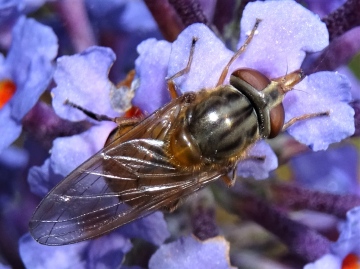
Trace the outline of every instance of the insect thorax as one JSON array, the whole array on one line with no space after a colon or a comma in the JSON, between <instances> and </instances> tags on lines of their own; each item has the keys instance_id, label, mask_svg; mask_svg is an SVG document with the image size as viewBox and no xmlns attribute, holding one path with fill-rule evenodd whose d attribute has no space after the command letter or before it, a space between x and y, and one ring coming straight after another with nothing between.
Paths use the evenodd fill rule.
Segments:
<instances>
[{"instance_id":1,"label":"insect thorax","mask_svg":"<svg viewBox=\"0 0 360 269\"><path fill-rule=\"evenodd\" d=\"M259 129L258 118L253 106L247 97L231 85L223 85L218 87L209 93L200 95L199 102L196 102L193 107L189 108L186 116L189 133L193 136L200 149L202 157L209 159L213 161L240 156L247 148L259 138Z\"/></svg>"}]
</instances>

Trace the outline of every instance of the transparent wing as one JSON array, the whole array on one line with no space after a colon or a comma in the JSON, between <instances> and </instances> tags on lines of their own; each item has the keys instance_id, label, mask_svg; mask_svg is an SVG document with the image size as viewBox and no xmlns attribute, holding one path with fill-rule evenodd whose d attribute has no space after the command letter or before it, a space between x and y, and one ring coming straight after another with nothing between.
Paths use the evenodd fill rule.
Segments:
<instances>
[{"instance_id":1,"label":"transparent wing","mask_svg":"<svg viewBox=\"0 0 360 269\"><path fill-rule=\"evenodd\" d=\"M170 163L165 151L165 138L183 109L179 100L175 100L168 105L153 114L123 136L119 138L99 152L77 168L48 194L37 208L30 222L30 231L33 237L40 243L50 245L61 245L73 243L101 235L135 219L148 214L160 208L171 205L181 198L190 194L197 190L207 183L222 176L216 171L189 171L189 169L181 169Z\"/></svg>"}]
</instances>

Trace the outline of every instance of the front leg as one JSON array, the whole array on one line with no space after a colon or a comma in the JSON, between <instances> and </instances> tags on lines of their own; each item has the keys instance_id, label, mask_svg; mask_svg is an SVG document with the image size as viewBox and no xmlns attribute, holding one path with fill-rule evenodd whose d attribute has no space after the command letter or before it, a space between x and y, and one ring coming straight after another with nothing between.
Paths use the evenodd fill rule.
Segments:
<instances>
[{"instance_id":1,"label":"front leg","mask_svg":"<svg viewBox=\"0 0 360 269\"><path fill-rule=\"evenodd\" d=\"M328 111L324 112L312 113L302 115L297 117L295 117L291 119L283 125L282 130L283 131L284 131L290 127L294 124L299 121L305 120L318 117L329 116L330 114L330 112Z\"/></svg>"},{"instance_id":2,"label":"front leg","mask_svg":"<svg viewBox=\"0 0 360 269\"><path fill-rule=\"evenodd\" d=\"M193 37L191 46L189 58L187 64L185 68L176 73L170 77L166 79L168 87L169 92L172 99L174 99L178 97L179 96L176 90L176 86L174 82L174 79L188 73L190 70L191 64L192 62L195 49L195 45L198 39L197 37Z\"/></svg>"},{"instance_id":3,"label":"front leg","mask_svg":"<svg viewBox=\"0 0 360 269\"><path fill-rule=\"evenodd\" d=\"M233 166L230 171L231 172L231 176L230 178L228 174L223 175L221 178L224 182L229 188L234 186L236 181L237 175L237 169L238 163ZM264 156L259 156L249 155L242 159L241 160L241 161L250 160L261 162L264 162L266 157Z\"/></svg>"}]
</instances>

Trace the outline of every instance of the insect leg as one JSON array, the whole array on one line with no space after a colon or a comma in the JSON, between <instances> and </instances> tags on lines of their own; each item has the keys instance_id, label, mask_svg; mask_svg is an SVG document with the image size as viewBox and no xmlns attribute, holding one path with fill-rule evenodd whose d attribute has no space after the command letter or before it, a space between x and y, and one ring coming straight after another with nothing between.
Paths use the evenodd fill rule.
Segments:
<instances>
[{"instance_id":1,"label":"insect leg","mask_svg":"<svg viewBox=\"0 0 360 269\"><path fill-rule=\"evenodd\" d=\"M162 210L167 211L165 212L171 213L175 211L179 206L182 203L182 199L180 197L179 199L174 202L173 202L170 204L162 208Z\"/></svg>"},{"instance_id":2,"label":"insect leg","mask_svg":"<svg viewBox=\"0 0 360 269\"><path fill-rule=\"evenodd\" d=\"M99 114L94 113L66 99L64 103L66 105L68 105L77 109L81 111L86 115L91 118L98 121L112 121L116 122L116 119L114 118L109 117L105 115Z\"/></svg>"},{"instance_id":3,"label":"insect leg","mask_svg":"<svg viewBox=\"0 0 360 269\"><path fill-rule=\"evenodd\" d=\"M224 182L229 188L234 186L236 181L236 176L237 166L236 166L232 169L231 173L232 171L231 177L228 177L230 176L226 174L226 175L221 176L221 178Z\"/></svg>"},{"instance_id":4,"label":"insect leg","mask_svg":"<svg viewBox=\"0 0 360 269\"><path fill-rule=\"evenodd\" d=\"M221 178L224 182L229 188L233 186L234 186L235 182L234 178L230 178L228 175L224 175L222 176L221 177Z\"/></svg>"},{"instance_id":5,"label":"insect leg","mask_svg":"<svg viewBox=\"0 0 360 269\"><path fill-rule=\"evenodd\" d=\"M234 186L236 181L237 175L236 173L237 169L237 163L236 163L230 168L229 173L225 174L221 176L221 178L224 182L229 188ZM229 174L231 171L231 177L229 177Z\"/></svg>"},{"instance_id":6,"label":"insect leg","mask_svg":"<svg viewBox=\"0 0 360 269\"><path fill-rule=\"evenodd\" d=\"M327 111L326 112L322 112L306 114L296 117L295 117L291 119L283 125L282 131L284 131L291 126L297 122L300 121L313 118L325 116L329 116L331 112Z\"/></svg>"},{"instance_id":7,"label":"insect leg","mask_svg":"<svg viewBox=\"0 0 360 269\"><path fill-rule=\"evenodd\" d=\"M261 21L261 19L256 19L256 21L249 35L245 41L245 42L239 49L232 57L223 70L219 78L218 82L216 86L222 85L223 84L228 72L229 68L234 61L244 52L246 48L250 43Z\"/></svg>"},{"instance_id":8,"label":"insect leg","mask_svg":"<svg viewBox=\"0 0 360 269\"><path fill-rule=\"evenodd\" d=\"M105 146L109 144L117 138L123 135L129 131L137 124L142 120L138 118L132 118L128 119L120 117L118 117L114 119L114 120L118 127L113 130L109 135L106 141Z\"/></svg>"},{"instance_id":9,"label":"insect leg","mask_svg":"<svg viewBox=\"0 0 360 269\"><path fill-rule=\"evenodd\" d=\"M141 121L143 119L137 118L127 118L118 117L114 118L114 121L118 126L120 128L132 127Z\"/></svg>"},{"instance_id":10,"label":"insect leg","mask_svg":"<svg viewBox=\"0 0 360 269\"><path fill-rule=\"evenodd\" d=\"M248 156L243 160L249 160L261 162L264 162L266 157L264 156L256 156L250 155L252 156Z\"/></svg>"},{"instance_id":11,"label":"insect leg","mask_svg":"<svg viewBox=\"0 0 360 269\"><path fill-rule=\"evenodd\" d=\"M189 58L187 63L186 67L168 78L166 78L167 83L171 98L174 99L178 97L178 93L176 91L176 86L174 82L174 79L183 75L189 72L190 71L190 67L193 59L193 55L195 50L195 45L198 39L197 37L193 37L191 46Z\"/></svg>"},{"instance_id":12,"label":"insect leg","mask_svg":"<svg viewBox=\"0 0 360 269\"><path fill-rule=\"evenodd\" d=\"M230 171L231 173L231 177L227 174L222 175L221 178L228 187L233 187L236 181L237 176L236 172L237 172L238 163L233 166ZM251 160L260 162L264 162L266 157L264 156L260 156L248 155L239 161Z\"/></svg>"}]
</instances>

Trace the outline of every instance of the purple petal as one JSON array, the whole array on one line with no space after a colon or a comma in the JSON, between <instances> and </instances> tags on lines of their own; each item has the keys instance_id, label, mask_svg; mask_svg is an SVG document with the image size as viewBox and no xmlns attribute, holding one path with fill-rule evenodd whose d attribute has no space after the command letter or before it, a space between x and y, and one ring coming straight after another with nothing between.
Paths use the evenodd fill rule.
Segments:
<instances>
[{"instance_id":1,"label":"purple petal","mask_svg":"<svg viewBox=\"0 0 360 269\"><path fill-rule=\"evenodd\" d=\"M132 101L132 104L142 109L146 113L150 114L162 106L170 100L170 97L165 79L167 72L170 50L170 43L166 41L158 41L155 39L148 39L140 44L137 48L139 56L135 62L135 66L136 72L140 79L140 84Z\"/></svg>"},{"instance_id":2,"label":"purple petal","mask_svg":"<svg viewBox=\"0 0 360 269\"><path fill-rule=\"evenodd\" d=\"M4 55L0 53L0 78L2 79L7 77L8 76L9 76L7 68L5 65L5 59Z\"/></svg>"},{"instance_id":3,"label":"purple petal","mask_svg":"<svg viewBox=\"0 0 360 269\"><path fill-rule=\"evenodd\" d=\"M134 238L141 238L156 245L161 245L170 235L169 231L168 231L166 222L164 218L163 213L159 211L123 226L118 229L119 232L126 235L127 237Z\"/></svg>"},{"instance_id":4,"label":"purple petal","mask_svg":"<svg viewBox=\"0 0 360 269\"><path fill-rule=\"evenodd\" d=\"M351 193L358 193L359 189L357 181L357 169L358 157L356 148L350 145L346 145L324 151L314 152L309 152L295 157L290 160L290 165L296 181L305 187L323 191L342 194Z\"/></svg>"},{"instance_id":5,"label":"purple petal","mask_svg":"<svg viewBox=\"0 0 360 269\"><path fill-rule=\"evenodd\" d=\"M161 246L150 259L149 264L150 269L157 269L188 268L206 269L211 268L217 269L224 268L235 268L230 265L229 258L229 244L223 237L219 236L205 241L201 241L191 236L181 238L174 242Z\"/></svg>"},{"instance_id":6,"label":"purple petal","mask_svg":"<svg viewBox=\"0 0 360 269\"><path fill-rule=\"evenodd\" d=\"M289 71L297 70L306 56L306 52L315 52L324 49L328 44L328 32L325 24L320 21L319 17L294 1L256 1L248 4L245 9L241 23L241 37L239 47L243 44L247 35L252 28L257 18L262 20L257 33L243 55L235 65L257 69L272 78L283 76Z\"/></svg>"},{"instance_id":7,"label":"purple petal","mask_svg":"<svg viewBox=\"0 0 360 269\"><path fill-rule=\"evenodd\" d=\"M63 177L62 175L55 174L50 164L50 159L47 159L42 166L34 166L30 168L27 181L28 181L30 187L30 191L40 197L44 197Z\"/></svg>"},{"instance_id":8,"label":"purple petal","mask_svg":"<svg viewBox=\"0 0 360 269\"><path fill-rule=\"evenodd\" d=\"M336 243L333 244L330 251L343 259L350 253L358 255L360 258L360 243L359 245L360 239L360 207L356 207L351 210L347 212L347 218L345 222L340 226L340 235Z\"/></svg>"},{"instance_id":9,"label":"purple petal","mask_svg":"<svg viewBox=\"0 0 360 269\"><path fill-rule=\"evenodd\" d=\"M209 21L213 21L214 15L216 11L217 0L200 0L198 1L205 16Z\"/></svg>"},{"instance_id":10,"label":"purple petal","mask_svg":"<svg viewBox=\"0 0 360 269\"><path fill-rule=\"evenodd\" d=\"M80 134L69 137L62 137L54 140L50 158L48 158L42 166L35 166L30 169L28 177L28 181L32 192L42 197L58 183L62 179L78 166L97 152L103 147L109 134L115 125L113 122L104 122L91 128L87 131Z\"/></svg>"},{"instance_id":11,"label":"purple petal","mask_svg":"<svg viewBox=\"0 0 360 269\"><path fill-rule=\"evenodd\" d=\"M24 4L25 8L24 12L27 14L31 12L33 12L45 4L48 0L23 0L22 3Z\"/></svg>"},{"instance_id":12,"label":"purple petal","mask_svg":"<svg viewBox=\"0 0 360 269\"><path fill-rule=\"evenodd\" d=\"M70 245L60 246L47 246L37 243L29 234L25 234L19 241L19 249L22 260L27 268L60 268L110 268L117 268L121 263L125 254L131 249L132 245L129 239L124 238L122 235L115 233L110 234L94 240L86 241Z\"/></svg>"},{"instance_id":13,"label":"purple petal","mask_svg":"<svg viewBox=\"0 0 360 269\"><path fill-rule=\"evenodd\" d=\"M18 138L22 130L22 127L20 123L11 116L11 106L7 103L0 111L0 129L3 130L2 133L2 137L0 140L0 152L1 152Z\"/></svg>"},{"instance_id":14,"label":"purple petal","mask_svg":"<svg viewBox=\"0 0 360 269\"><path fill-rule=\"evenodd\" d=\"M10 146L0 153L0 200L2 216L2 224L4 227L8 224L5 223L10 223L15 220L11 217L16 215L18 208L24 203L19 203L15 202L14 196L19 194L19 199L24 198L20 196L22 196L24 192L22 190L27 184L22 180L24 172L26 172L26 169L29 163L29 155L27 151L22 148L19 148L14 146ZM14 228L15 231L17 227L9 227L10 231ZM18 220L17 218L14 219Z\"/></svg>"},{"instance_id":15,"label":"purple petal","mask_svg":"<svg viewBox=\"0 0 360 269\"><path fill-rule=\"evenodd\" d=\"M15 83L17 88L16 92L9 102L0 110L0 129L4 130L0 145L0 151L11 144L21 134L21 120L26 113L33 107L50 82L53 70L51 63L57 52L57 39L51 28L40 24L32 19L28 19L21 17L14 27L12 44L10 50L6 59L0 56L0 79L9 78Z\"/></svg>"},{"instance_id":16,"label":"purple petal","mask_svg":"<svg viewBox=\"0 0 360 269\"><path fill-rule=\"evenodd\" d=\"M341 233L339 238L338 241L346 240L347 239L356 237L360 239L360 207L356 207L351 210L347 212L347 218L346 222L342 225L341 229Z\"/></svg>"},{"instance_id":17,"label":"purple petal","mask_svg":"<svg viewBox=\"0 0 360 269\"><path fill-rule=\"evenodd\" d=\"M106 1L90 0L85 1L85 2L92 19L97 23L97 27L104 28L108 31L115 31L128 32L134 34L136 31L136 35L142 34L145 32L157 30L157 25L149 10L143 1L138 1L110 0Z\"/></svg>"},{"instance_id":18,"label":"purple petal","mask_svg":"<svg viewBox=\"0 0 360 269\"><path fill-rule=\"evenodd\" d=\"M17 86L17 90L10 102L12 106L12 116L16 119L20 121L25 114L33 107L47 87L52 77L53 69L51 61L55 58L58 49L57 38L50 27L45 26L32 19L28 19L20 17L14 28L12 45L5 62L13 80Z\"/></svg>"},{"instance_id":19,"label":"purple petal","mask_svg":"<svg viewBox=\"0 0 360 269\"><path fill-rule=\"evenodd\" d=\"M256 143L250 150L248 154L249 157L265 157L264 161L260 160L249 159L239 162L237 168L237 174L242 177L248 178L249 177L253 177L257 179L264 179L269 176L269 172L277 168L278 164L277 158L275 154L271 148L265 141L261 140Z\"/></svg>"},{"instance_id":20,"label":"purple petal","mask_svg":"<svg viewBox=\"0 0 360 269\"><path fill-rule=\"evenodd\" d=\"M340 141L345 138L353 134L355 130L354 123L354 110L347 104L351 101L350 86L348 80L343 76L337 73L331 72L319 72L306 77L301 83L296 86L296 90L291 91L286 95L283 103L285 108L286 113L285 122L292 118L306 114L320 112L330 112L330 116L324 116L298 122L287 130L288 132L299 141L309 146L314 150L323 150L327 148L329 144Z\"/></svg>"},{"instance_id":21,"label":"purple petal","mask_svg":"<svg viewBox=\"0 0 360 269\"><path fill-rule=\"evenodd\" d=\"M122 27L121 28L131 33L141 30L143 32L149 31L153 31L157 29L157 25L152 15L146 5L143 1L127 1L125 5L124 11L122 15L118 17L119 22Z\"/></svg>"},{"instance_id":22,"label":"purple petal","mask_svg":"<svg viewBox=\"0 0 360 269\"><path fill-rule=\"evenodd\" d=\"M340 235L337 241L331 247L330 253L324 256L315 262L305 266L304 269L317 269L328 268L333 269L341 268L341 266L345 257L350 254L357 255L355 256L360 257L360 247L359 243L360 239L360 207L355 207L347 213L347 220L340 227Z\"/></svg>"},{"instance_id":23,"label":"purple petal","mask_svg":"<svg viewBox=\"0 0 360 269\"><path fill-rule=\"evenodd\" d=\"M0 4L0 27L2 28L6 27L19 17L22 11L24 6L21 0L12 0L8 1L2 1Z\"/></svg>"},{"instance_id":24,"label":"purple petal","mask_svg":"<svg viewBox=\"0 0 360 269\"><path fill-rule=\"evenodd\" d=\"M325 269L323 268L330 269L337 269L341 268L342 262L342 260L338 257L334 255L330 254L327 254L325 255L313 263L308 263L310 264L305 265L304 269Z\"/></svg>"},{"instance_id":25,"label":"purple petal","mask_svg":"<svg viewBox=\"0 0 360 269\"><path fill-rule=\"evenodd\" d=\"M179 35L176 41L172 44L169 65L168 77L169 77L184 69L188 63L192 41L194 37L199 39L196 43L192 62L189 73L181 76L175 80L176 85L177 85L182 93L192 91L198 91L205 88L214 88L218 82L221 72L233 54L233 52L227 49L222 41L206 26L202 24L197 23L189 26Z\"/></svg>"},{"instance_id":26,"label":"purple petal","mask_svg":"<svg viewBox=\"0 0 360 269\"><path fill-rule=\"evenodd\" d=\"M121 235L117 233L111 233L111 234L103 236L94 240L89 241L89 244L86 253L86 264L85 268L92 269L98 268L107 269L118 268L120 265L126 253L131 250L132 246L130 240Z\"/></svg>"},{"instance_id":27,"label":"purple petal","mask_svg":"<svg viewBox=\"0 0 360 269\"><path fill-rule=\"evenodd\" d=\"M305 0L303 1L307 4L307 8L317 14L321 17L323 17L329 14L334 11L346 2L346 0L315 0L317 1L309 0Z\"/></svg>"},{"instance_id":28,"label":"purple petal","mask_svg":"<svg viewBox=\"0 0 360 269\"><path fill-rule=\"evenodd\" d=\"M10 169L24 169L27 164L29 159L28 152L22 149L23 148L18 148L14 146L10 147L9 147L2 152L1 151L0 158L0 163ZM1 179L1 174L0 177Z\"/></svg>"},{"instance_id":29,"label":"purple petal","mask_svg":"<svg viewBox=\"0 0 360 269\"><path fill-rule=\"evenodd\" d=\"M100 47L91 47L80 54L69 56L64 56L58 59L57 66L54 76L57 87L52 90L53 98L53 106L56 112L61 117L73 121L78 121L89 118L86 115L77 109L63 104L66 99L95 113L102 114L112 117L119 115L111 108L110 97L110 91L114 86L108 79L108 72L115 58L115 56L111 49Z\"/></svg>"},{"instance_id":30,"label":"purple petal","mask_svg":"<svg viewBox=\"0 0 360 269\"><path fill-rule=\"evenodd\" d=\"M38 269L47 268L56 268L60 269L73 268L86 268L82 257L88 242L83 242L71 245L63 246L48 246L42 245L36 242L29 234L25 234L19 241L19 250L21 258L26 268Z\"/></svg>"},{"instance_id":31,"label":"purple petal","mask_svg":"<svg viewBox=\"0 0 360 269\"><path fill-rule=\"evenodd\" d=\"M105 142L109 134L116 125L112 122L104 122L100 124L91 128L87 131L75 136L54 139L51 157L51 164L53 169L55 173L65 176L67 175L78 166L104 147Z\"/></svg>"},{"instance_id":32,"label":"purple petal","mask_svg":"<svg viewBox=\"0 0 360 269\"><path fill-rule=\"evenodd\" d=\"M8 265L5 265L0 263L0 269L10 269L12 268Z\"/></svg>"},{"instance_id":33,"label":"purple petal","mask_svg":"<svg viewBox=\"0 0 360 269\"><path fill-rule=\"evenodd\" d=\"M103 19L110 16L114 11L116 15L117 14L121 12L117 10L122 10L127 1L125 0L113 0L103 1L99 2L98 0L86 0L85 2L91 16L99 19Z\"/></svg>"},{"instance_id":34,"label":"purple petal","mask_svg":"<svg viewBox=\"0 0 360 269\"><path fill-rule=\"evenodd\" d=\"M352 100L360 100L360 81L359 79L349 67L345 66L340 66L342 67L337 68L337 72L347 77L351 86L351 92Z\"/></svg>"}]
</instances>

